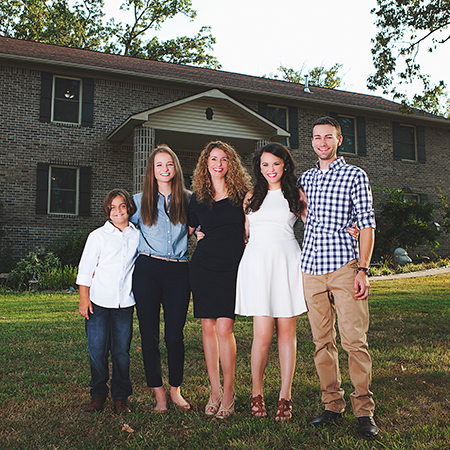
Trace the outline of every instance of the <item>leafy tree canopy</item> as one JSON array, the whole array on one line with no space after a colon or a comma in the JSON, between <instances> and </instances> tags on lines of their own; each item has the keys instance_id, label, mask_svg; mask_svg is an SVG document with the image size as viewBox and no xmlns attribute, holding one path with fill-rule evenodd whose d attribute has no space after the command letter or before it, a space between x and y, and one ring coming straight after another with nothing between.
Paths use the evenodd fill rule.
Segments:
<instances>
[{"instance_id":1,"label":"leafy tree canopy","mask_svg":"<svg viewBox=\"0 0 450 450\"><path fill-rule=\"evenodd\" d=\"M79 0L72 4L67 0L0 0L0 34L4 36L71 47L87 49L122 55L183 64L191 64L213 68L221 68L216 58L208 53L215 42L210 27L202 27L194 37L181 37L161 42L155 37L146 41L146 33L159 30L164 22L178 14L182 14L193 20L196 16L196 11L192 9L192 0L125 0L120 7L131 20L127 22L117 21L113 18L104 23L104 0Z\"/></svg>"},{"instance_id":2,"label":"leafy tree canopy","mask_svg":"<svg viewBox=\"0 0 450 450\"><path fill-rule=\"evenodd\" d=\"M342 82L342 78L339 74L339 70L342 68L342 64L337 63L327 70L324 65L315 67L307 72L308 80L308 84L314 86L335 89L341 87ZM301 75L307 71L305 62L300 70L296 70L282 66L277 69L281 74L283 80L294 83L303 84L305 83L305 75ZM269 74L269 78L275 78L275 74Z\"/></svg>"},{"instance_id":3,"label":"leafy tree canopy","mask_svg":"<svg viewBox=\"0 0 450 450\"><path fill-rule=\"evenodd\" d=\"M421 68L417 58L420 50L434 51L440 46L444 45L450 41L450 0L377 0L377 7L371 11L377 18L375 23L378 29L376 36L372 40L373 46L372 50L374 66L376 70L375 74L368 76L367 88L374 90L381 87L384 94L392 94L394 99L402 101L405 112L412 107L436 114L450 114L450 105L445 83L442 79L436 84L432 82L430 76L421 72ZM402 89L407 85L419 80L422 85L424 92L414 95L410 100Z\"/></svg>"}]
</instances>

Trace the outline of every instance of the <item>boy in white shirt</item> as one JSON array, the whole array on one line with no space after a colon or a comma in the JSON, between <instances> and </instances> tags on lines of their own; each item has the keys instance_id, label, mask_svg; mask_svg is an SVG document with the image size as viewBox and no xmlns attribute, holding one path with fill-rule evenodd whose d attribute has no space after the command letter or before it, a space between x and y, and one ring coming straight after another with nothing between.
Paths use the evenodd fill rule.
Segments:
<instances>
[{"instance_id":1,"label":"boy in white shirt","mask_svg":"<svg viewBox=\"0 0 450 450\"><path fill-rule=\"evenodd\" d=\"M101 411L109 392L107 384L109 377L108 354L111 353L112 366L111 395L114 402L114 408L117 413L127 413L132 412L127 397L133 393L129 373L130 357L129 352L132 336L133 314L135 302L132 290L132 277L139 239L139 232L128 219L136 211L134 203L129 193L122 189L114 189L106 195L103 205L104 213L109 219L103 226L93 231L88 238L79 264L77 280L80 295L79 312L86 319L85 323L90 361L91 380L89 384L91 400L84 410L88 412Z\"/></svg>"}]
</instances>

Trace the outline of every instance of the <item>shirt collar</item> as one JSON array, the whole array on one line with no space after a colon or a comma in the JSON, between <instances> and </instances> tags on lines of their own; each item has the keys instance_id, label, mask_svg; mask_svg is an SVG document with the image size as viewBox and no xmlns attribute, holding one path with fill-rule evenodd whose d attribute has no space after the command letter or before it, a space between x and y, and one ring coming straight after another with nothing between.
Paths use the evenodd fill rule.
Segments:
<instances>
[{"instance_id":1,"label":"shirt collar","mask_svg":"<svg viewBox=\"0 0 450 450\"><path fill-rule=\"evenodd\" d=\"M339 157L329 165L328 169L335 170L339 170L342 166L346 164L345 160L343 156ZM322 170L320 168L319 161L317 161L316 165L316 169L318 170Z\"/></svg>"},{"instance_id":2,"label":"shirt collar","mask_svg":"<svg viewBox=\"0 0 450 450\"><path fill-rule=\"evenodd\" d=\"M115 227L111 220L107 220L104 226L107 232L111 233L120 232L122 232L117 228ZM129 220L129 227L133 229L136 229L135 225ZM124 232L126 231L128 227L126 228L125 228Z\"/></svg>"}]
</instances>

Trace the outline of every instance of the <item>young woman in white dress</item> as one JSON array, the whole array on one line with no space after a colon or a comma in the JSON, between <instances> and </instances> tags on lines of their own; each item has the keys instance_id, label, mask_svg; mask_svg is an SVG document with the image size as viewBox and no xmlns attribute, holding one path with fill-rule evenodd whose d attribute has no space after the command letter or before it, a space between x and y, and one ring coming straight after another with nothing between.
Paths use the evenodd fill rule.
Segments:
<instances>
[{"instance_id":1,"label":"young woman in white dress","mask_svg":"<svg viewBox=\"0 0 450 450\"><path fill-rule=\"evenodd\" d=\"M236 315L253 316L253 329L254 333L251 357L252 385L252 414L256 417L263 417L267 415L263 392L263 377L268 361L270 347L275 328L277 335L281 375L281 386L277 411L275 421L288 420L292 418L292 404L291 391L296 359L296 317L307 310L303 293L301 266L301 251L294 234L293 227L297 219L307 212L304 194L296 185L295 166L292 156L287 148L277 143L270 143L258 150L253 159L253 174L255 186L246 196L244 201L245 223L245 230L249 240L239 267L237 284Z\"/></svg>"}]
</instances>

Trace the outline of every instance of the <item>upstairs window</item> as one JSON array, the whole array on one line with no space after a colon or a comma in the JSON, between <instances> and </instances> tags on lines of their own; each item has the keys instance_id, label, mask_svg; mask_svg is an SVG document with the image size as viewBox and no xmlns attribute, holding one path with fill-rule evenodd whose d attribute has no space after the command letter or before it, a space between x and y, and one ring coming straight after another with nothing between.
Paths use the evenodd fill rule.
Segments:
<instances>
[{"instance_id":1,"label":"upstairs window","mask_svg":"<svg viewBox=\"0 0 450 450\"><path fill-rule=\"evenodd\" d=\"M57 75L47 72L41 72L41 79L40 111L39 120L42 122L54 122L60 124L78 125L92 127L94 114L94 96L95 84L93 78L71 78Z\"/></svg>"},{"instance_id":2,"label":"upstairs window","mask_svg":"<svg viewBox=\"0 0 450 450\"><path fill-rule=\"evenodd\" d=\"M287 108L278 106L268 105L267 108L268 119L286 131L288 128L288 115ZM286 146L287 146L287 140L286 138L278 142Z\"/></svg>"},{"instance_id":3,"label":"upstairs window","mask_svg":"<svg viewBox=\"0 0 450 450\"><path fill-rule=\"evenodd\" d=\"M345 154L363 156L367 156L366 124L365 117L363 116L352 116L342 115L331 111L330 116L337 120L340 124L343 138L343 141L341 145L338 149L339 154Z\"/></svg>"},{"instance_id":4,"label":"upstairs window","mask_svg":"<svg viewBox=\"0 0 450 450\"><path fill-rule=\"evenodd\" d=\"M343 137L343 141L339 149L339 153L343 153L357 155L357 138L356 121L354 117L347 116L343 116L339 115L338 120L340 124Z\"/></svg>"},{"instance_id":5,"label":"upstairs window","mask_svg":"<svg viewBox=\"0 0 450 450\"><path fill-rule=\"evenodd\" d=\"M425 150L425 130L423 126L418 125L418 126L403 124L397 122L393 122L393 129L394 159L400 161L417 161L420 163L426 163Z\"/></svg>"},{"instance_id":6,"label":"upstairs window","mask_svg":"<svg viewBox=\"0 0 450 450\"><path fill-rule=\"evenodd\" d=\"M402 160L407 160L416 161L416 144L415 127L406 125L400 125L400 135L401 157Z\"/></svg>"},{"instance_id":7,"label":"upstairs window","mask_svg":"<svg viewBox=\"0 0 450 450\"><path fill-rule=\"evenodd\" d=\"M53 122L58 122L78 124L80 123L81 111L81 95L80 97L81 89L81 80L68 78L58 77L55 76L53 80L53 96L52 119Z\"/></svg>"}]
</instances>

